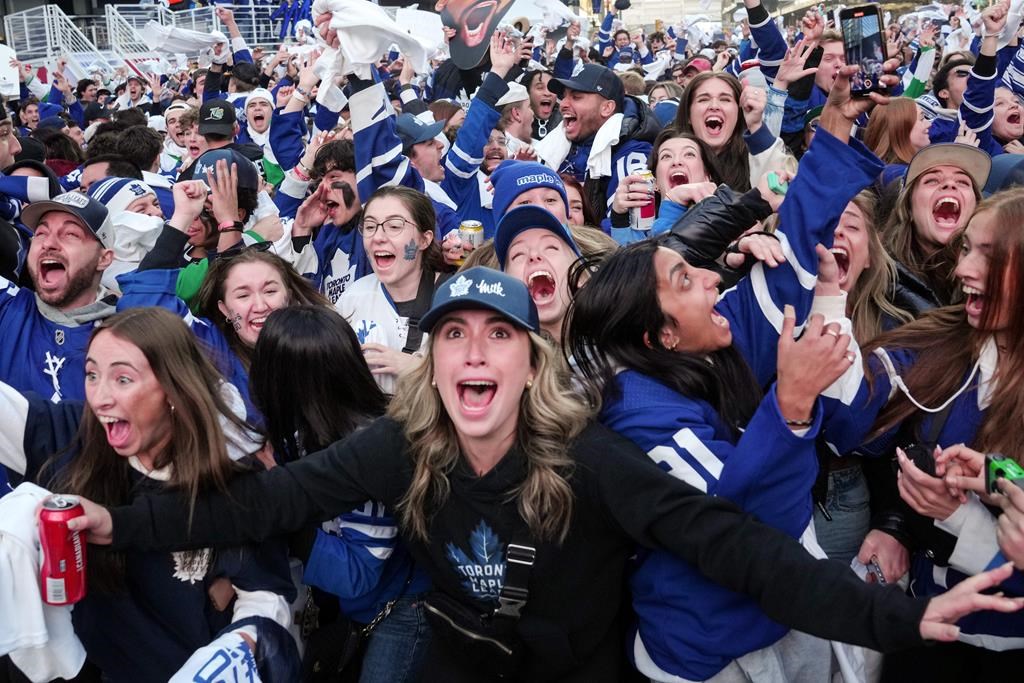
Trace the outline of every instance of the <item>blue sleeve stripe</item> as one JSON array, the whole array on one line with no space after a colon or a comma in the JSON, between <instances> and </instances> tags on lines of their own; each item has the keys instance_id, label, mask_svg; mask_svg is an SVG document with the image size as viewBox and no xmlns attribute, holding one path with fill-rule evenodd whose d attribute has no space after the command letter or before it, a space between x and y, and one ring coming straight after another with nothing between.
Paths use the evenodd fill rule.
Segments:
<instances>
[{"instance_id":1,"label":"blue sleeve stripe","mask_svg":"<svg viewBox=\"0 0 1024 683\"><path fill-rule=\"evenodd\" d=\"M445 165L447 170L459 177L464 179L468 179L472 178L476 171L475 169L472 171L464 171L458 168L449 157L446 161Z\"/></svg>"}]
</instances>

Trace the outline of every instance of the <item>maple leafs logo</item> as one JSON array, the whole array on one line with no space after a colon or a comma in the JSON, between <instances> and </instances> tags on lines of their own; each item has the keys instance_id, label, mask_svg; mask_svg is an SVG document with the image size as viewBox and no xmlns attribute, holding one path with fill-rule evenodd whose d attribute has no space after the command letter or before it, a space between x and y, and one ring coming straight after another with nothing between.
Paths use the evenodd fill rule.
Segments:
<instances>
[{"instance_id":1,"label":"maple leafs logo","mask_svg":"<svg viewBox=\"0 0 1024 683\"><path fill-rule=\"evenodd\" d=\"M473 282L472 280L467 278L463 275L460 275L458 279L449 285L450 289L450 297L458 297L467 295Z\"/></svg>"},{"instance_id":2,"label":"maple leafs logo","mask_svg":"<svg viewBox=\"0 0 1024 683\"><path fill-rule=\"evenodd\" d=\"M499 538L483 520L469 535L469 555L460 547L453 543L446 544L446 555L456 571L463 577L462 585L471 597L483 600L496 600L504 583L505 563L504 547Z\"/></svg>"}]
</instances>

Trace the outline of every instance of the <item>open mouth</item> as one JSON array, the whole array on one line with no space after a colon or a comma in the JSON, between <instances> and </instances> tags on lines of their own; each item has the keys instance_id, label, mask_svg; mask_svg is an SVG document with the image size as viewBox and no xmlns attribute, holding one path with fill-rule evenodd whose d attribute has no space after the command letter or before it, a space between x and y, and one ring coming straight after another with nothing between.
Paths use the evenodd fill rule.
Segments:
<instances>
[{"instance_id":1,"label":"open mouth","mask_svg":"<svg viewBox=\"0 0 1024 683\"><path fill-rule=\"evenodd\" d=\"M939 200L933 207L933 216L937 224L942 227L956 227L959 221L961 213L960 203L957 199L950 197L946 197Z\"/></svg>"},{"instance_id":2,"label":"open mouth","mask_svg":"<svg viewBox=\"0 0 1024 683\"><path fill-rule=\"evenodd\" d=\"M977 318L981 317L984 307L986 298L983 292L976 288L967 285L963 285L962 289L966 297L965 310L968 316Z\"/></svg>"},{"instance_id":3,"label":"open mouth","mask_svg":"<svg viewBox=\"0 0 1024 683\"><path fill-rule=\"evenodd\" d=\"M682 171L678 171L672 173L669 177L669 187L673 188L680 185L684 185L689 183L688 175Z\"/></svg>"},{"instance_id":4,"label":"open mouth","mask_svg":"<svg viewBox=\"0 0 1024 683\"><path fill-rule=\"evenodd\" d=\"M261 317L254 318L249 321L250 328L254 330L257 334L261 331L267 319L266 315Z\"/></svg>"},{"instance_id":5,"label":"open mouth","mask_svg":"<svg viewBox=\"0 0 1024 683\"><path fill-rule=\"evenodd\" d=\"M1021 116L1020 112L1015 112L1008 115L1007 120L1009 124L1013 125L1017 125L1021 123Z\"/></svg>"},{"instance_id":6,"label":"open mouth","mask_svg":"<svg viewBox=\"0 0 1024 683\"><path fill-rule=\"evenodd\" d=\"M489 20L496 6L496 2L492 0L477 5L471 10L464 15L462 33L463 41L467 47L474 47L481 43L485 37L485 31Z\"/></svg>"},{"instance_id":7,"label":"open mouth","mask_svg":"<svg viewBox=\"0 0 1024 683\"><path fill-rule=\"evenodd\" d=\"M266 120L265 115L261 114L253 114L253 124L258 127L262 125Z\"/></svg>"},{"instance_id":8,"label":"open mouth","mask_svg":"<svg viewBox=\"0 0 1024 683\"><path fill-rule=\"evenodd\" d=\"M729 328L729 321L712 307L711 312L711 319L713 323L721 327L725 328Z\"/></svg>"},{"instance_id":9,"label":"open mouth","mask_svg":"<svg viewBox=\"0 0 1024 683\"><path fill-rule=\"evenodd\" d=\"M468 380L457 383L457 392L462 408L470 412L480 411L488 407L496 394L497 386L495 382L487 380Z\"/></svg>"},{"instance_id":10,"label":"open mouth","mask_svg":"<svg viewBox=\"0 0 1024 683\"><path fill-rule=\"evenodd\" d=\"M109 444L112 448L117 449L127 446L129 440L131 435L131 424L125 420L111 416L105 416L97 415L97 418L104 427Z\"/></svg>"},{"instance_id":11,"label":"open mouth","mask_svg":"<svg viewBox=\"0 0 1024 683\"><path fill-rule=\"evenodd\" d=\"M717 115L712 115L705 118L704 123L705 127L711 135L718 135L724 131L724 119Z\"/></svg>"},{"instance_id":12,"label":"open mouth","mask_svg":"<svg viewBox=\"0 0 1024 683\"><path fill-rule=\"evenodd\" d=\"M328 216L332 223L337 224L336 216L338 208L341 206L338 202L328 199L324 202L327 210Z\"/></svg>"},{"instance_id":13,"label":"open mouth","mask_svg":"<svg viewBox=\"0 0 1024 683\"><path fill-rule=\"evenodd\" d=\"M538 306L549 302L554 299L556 290L556 283L552 274L547 271L540 270L533 273L527 278L527 286L532 299Z\"/></svg>"},{"instance_id":14,"label":"open mouth","mask_svg":"<svg viewBox=\"0 0 1024 683\"><path fill-rule=\"evenodd\" d=\"M577 116L573 113L568 113L564 111L562 113L562 118L565 129L569 129L571 127L575 127L577 120Z\"/></svg>"},{"instance_id":15,"label":"open mouth","mask_svg":"<svg viewBox=\"0 0 1024 683\"><path fill-rule=\"evenodd\" d=\"M39 281L37 284L47 287L51 287L57 284L63 278L66 273L66 265L60 260L49 258L45 258L41 260L39 270Z\"/></svg>"},{"instance_id":16,"label":"open mouth","mask_svg":"<svg viewBox=\"0 0 1024 683\"><path fill-rule=\"evenodd\" d=\"M188 149L189 155L194 159L198 158L200 154L200 148L196 145L189 145L187 149Z\"/></svg>"},{"instance_id":17,"label":"open mouth","mask_svg":"<svg viewBox=\"0 0 1024 683\"><path fill-rule=\"evenodd\" d=\"M836 247L830 250L836 261L839 272L839 283L842 284L846 282L849 269L849 256L847 251L840 247Z\"/></svg>"},{"instance_id":18,"label":"open mouth","mask_svg":"<svg viewBox=\"0 0 1024 683\"><path fill-rule=\"evenodd\" d=\"M395 261L396 257L394 253L380 250L373 253L374 262L377 267L385 269L390 267Z\"/></svg>"}]
</instances>

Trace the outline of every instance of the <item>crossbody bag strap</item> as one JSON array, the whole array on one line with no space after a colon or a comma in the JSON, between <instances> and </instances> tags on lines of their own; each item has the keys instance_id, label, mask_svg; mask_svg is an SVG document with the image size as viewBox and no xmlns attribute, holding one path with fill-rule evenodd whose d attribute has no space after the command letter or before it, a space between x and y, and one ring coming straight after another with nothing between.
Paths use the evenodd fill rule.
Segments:
<instances>
[{"instance_id":1,"label":"crossbody bag strap","mask_svg":"<svg viewBox=\"0 0 1024 683\"><path fill-rule=\"evenodd\" d=\"M418 330L420 318L428 311L431 305L435 287L435 282L436 274L428 268L424 268L421 276L421 280L414 303L414 308L415 314L408 318L409 331L406 343L401 353L412 354L419 349L410 346L409 341L414 336L410 333L415 329Z\"/></svg>"},{"instance_id":2,"label":"crossbody bag strap","mask_svg":"<svg viewBox=\"0 0 1024 683\"><path fill-rule=\"evenodd\" d=\"M518 619L529 597L528 585L530 574L536 558L536 549L531 540L522 540L516 537L506 546L506 562L505 579L498 598L499 605L492 615Z\"/></svg>"},{"instance_id":3,"label":"crossbody bag strap","mask_svg":"<svg viewBox=\"0 0 1024 683\"><path fill-rule=\"evenodd\" d=\"M949 403L945 408L936 414L929 428L925 441L930 446L938 445L938 439L951 413L954 401Z\"/></svg>"}]
</instances>

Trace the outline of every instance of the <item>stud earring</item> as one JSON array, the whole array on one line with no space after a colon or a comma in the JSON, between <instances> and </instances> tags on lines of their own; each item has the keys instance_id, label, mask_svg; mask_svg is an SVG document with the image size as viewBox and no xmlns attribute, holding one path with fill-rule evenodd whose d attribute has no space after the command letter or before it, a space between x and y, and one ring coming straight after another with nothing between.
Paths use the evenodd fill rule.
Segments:
<instances>
[{"instance_id":1,"label":"stud earring","mask_svg":"<svg viewBox=\"0 0 1024 683\"><path fill-rule=\"evenodd\" d=\"M437 387L436 380L432 379L430 383L432 388L436 388Z\"/></svg>"},{"instance_id":2,"label":"stud earring","mask_svg":"<svg viewBox=\"0 0 1024 683\"><path fill-rule=\"evenodd\" d=\"M533 382L532 378L528 378L526 382L525 386L528 390L532 388L533 384Z\"/></svg>"}]
</instances>

